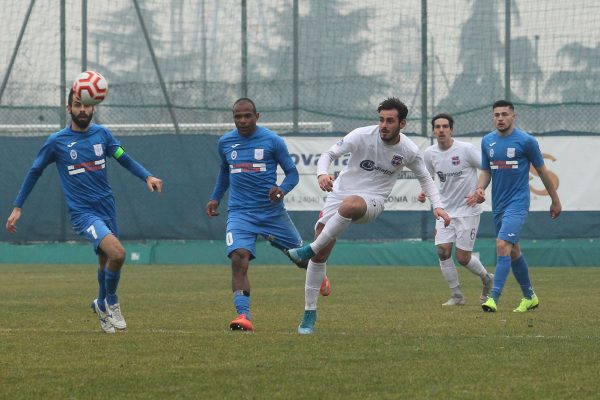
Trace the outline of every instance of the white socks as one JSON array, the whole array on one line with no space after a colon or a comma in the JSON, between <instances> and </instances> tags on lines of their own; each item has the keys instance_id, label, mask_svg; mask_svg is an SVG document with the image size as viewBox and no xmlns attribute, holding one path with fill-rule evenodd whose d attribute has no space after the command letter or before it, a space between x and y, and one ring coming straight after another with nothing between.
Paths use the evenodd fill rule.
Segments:
<instances>
[{"instance_id":1,"label":"white socks","mask_svg":"<svg viewBox=\"0 0 600 400\"><path fill-rule=\"evenodd\" d=\"M305 282L305 310L316 310L318 297L320 292L320 287L326 275L326 263L316 263L310 260L307 267Z\"/></svg>"},{"instance_id":2,"label":"white socks","mask_svg":"<svg viewBox=\"0 0 600 400\"><path fill-rule=\"evenodd\" d=\"M478 258L474 256L471 256L471 258L469 262L465 267L474 274L479 276L482 280L487 277L488 273L487 271Z\"/></svg>"},{"instance_id":3,"label":"white socks","mask_svg":"<svg viewBox=\"0 0 600 400\"><path fill-rule=\"evenodd\" d=\"M337 238L351 223L352 219L343 217L337 211L326 223L323 229L319 235L310 245L313 251L317 253L329 244L333 240Z\"/></svg>"},{"instance_id":4,"label":"white socks","mask_svg":"<svg viewBox=\"0 0 600 400\"><path fill-rule=\"evenodd\" d=\"M441 266L441 271L450 288L453 290L453 294L461 294L460 289L456 290L459 286L459 283L457 270L452 258L452 257L445 260L439 260L440 268Z\"/></svg>"}]
</instances>

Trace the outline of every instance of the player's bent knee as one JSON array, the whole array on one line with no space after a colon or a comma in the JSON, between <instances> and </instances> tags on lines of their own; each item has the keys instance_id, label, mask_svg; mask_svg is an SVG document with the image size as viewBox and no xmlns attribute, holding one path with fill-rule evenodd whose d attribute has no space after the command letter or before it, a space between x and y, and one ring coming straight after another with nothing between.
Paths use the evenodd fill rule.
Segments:
<instances>
[{"instance_id":1,"label":"player's bent knee","mask_svg":"<svg viewBox=\"0 0 600 400\"><path fill-rule=\"evenodd\" d=\"M126 257L126 253L125 249L121 246L116 246L115 248L110 251L109 255L108 255L111 260L120 264L124 264Z\"/></svg>"},{"instance_id":2,"label":"player's bent knee","mask_svg":"<svg viewBox=\"0 0 600 400\"><path fill-rule=\"evenodd\" d=\"M465 266L470 262L471 256L470 254L463 254L459 255L457 252L456 257L456 258L459 264L463 266Z\"/></svg>"},{"instance_id":3,"label":"player's bent knee","mask_svg":"<svg viewBox=\"0 0 600 400\"><path fill-rule=\"evenodd\" d=\"M447 248L442 246L438 246L437 249L437 254L439 259L443 261L448 259L452 256L451 255L452 248Z\"/></svg>"},{"instance_id":4,"label":"player's bent knee","mask_svg":"<svg viewBox=\"0 0 600 400\"><path fill-rule=\"evenodd\" d=\"M240 263L238 262L248 261L250 258L250 253L248 250L244 249L235 249L235 250L231 252L229 256L230 260L234 263Z\"/></svg>"}]
</instances>

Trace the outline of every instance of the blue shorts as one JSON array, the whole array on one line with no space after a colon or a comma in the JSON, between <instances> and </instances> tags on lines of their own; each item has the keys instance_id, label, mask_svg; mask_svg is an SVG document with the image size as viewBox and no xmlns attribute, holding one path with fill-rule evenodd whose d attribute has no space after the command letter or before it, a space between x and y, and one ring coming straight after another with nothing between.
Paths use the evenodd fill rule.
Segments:
<instances>
[{"instance_id":1,"label":"blue shorts","mask_svg":"<svg viewBox=\"0 0 600 400\"><path fill-rule=\"evenodd\" d=\"M109 234L113 234L117 237L120 236L116 219L105 219L93 214L80 214L72 220L73 228L77 233L83 235L93 246L97 254L98 250L101 241Z\"/></svg>"},{"instance_id":2,"label":"blue shorts","mask_svg":"<svg viewBox=\"0 0 600 400\"><path fill-rule=\"evenodd\" d=\"M226 234L227 255L229 257L232 252L237 249L247 249L251 254L251 259L256 258L256 241L259 234L273 243L275 247L288 249L300 247L302 244L302 240L296 228L285 209L275 214L266 213L262 211L250 212L244 212L230 211L228 215Z\"/></svg>"},{"instance_id":3,"label":"blue shorts","mask_svg":"<svg viewBox=\"0 0 600 400\"><path fill-rule=\"evenodd\" d=\"M528 211L522 210L507 210L500 213L494 213L493 216L496 234L497 238L514 244L518 242L520 237L521 229L528 215Z\"/></svg>"}]
</instances>

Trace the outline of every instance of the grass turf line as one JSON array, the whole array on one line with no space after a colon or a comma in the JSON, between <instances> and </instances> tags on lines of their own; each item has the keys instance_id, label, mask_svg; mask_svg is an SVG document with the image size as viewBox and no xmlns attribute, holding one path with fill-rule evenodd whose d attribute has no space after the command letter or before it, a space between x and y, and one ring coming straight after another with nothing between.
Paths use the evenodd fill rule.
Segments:
<instances>
[{"instance_id":1,"label":"grass turf line","mask_svg":"<svg viewBox=\"0 0 600 400\"><path fill-rule=\"evenodd\" d=\"M468 302L465 307L440 307L450 294L438 268L346 267L334 266L327 269L333 285L333 296L319 299L319 318L315 336L299 336L295 332L303 311L304 272L293 266L269 267L251 265L252 310L256 333L229 332L228 323L234 316L231 296L229 267L125 266L119 292L129 330L112 335L103 334L88 305L97 292L95 266L0 266L2 285L0 292L0 398L95 398L108 392L120 398L159 399L169 398L212 399L224 398L415 399L469 399L492 398L530 399L595 398L600 391L598 373L600 296L595 285L600 268L531 268L532 281L540 298L540 309L523 314L512 313L521 296L514 278L510 277L496 314L482 313L478 303L480 280L463 269L459 270L462 287Z\"/></svg>"}]
</instances>

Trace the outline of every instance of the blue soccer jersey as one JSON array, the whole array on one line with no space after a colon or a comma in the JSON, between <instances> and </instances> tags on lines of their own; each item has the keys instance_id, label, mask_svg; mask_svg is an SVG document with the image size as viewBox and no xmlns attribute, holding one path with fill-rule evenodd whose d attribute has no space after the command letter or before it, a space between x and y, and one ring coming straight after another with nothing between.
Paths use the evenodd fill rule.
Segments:
<instances>
[{"instance_id":1,"label":"blue soccer jersey","mask_svg":"<svg viewBox=\"0 0 600 400\"><path fill-rule=\"evenodd\" d=\"M218 150L222 162L220 172L211 199L220 201L228 187L230 188L228 206L228 211L262 210L267 211L281 211L284 207L283 202L272 202L269 198L269 191L272 187L277 186L277 166L280 165L286 176L280 187L283 192L288 193L296 186L299 180L298 172L285 144L284 140L275 133L264 127L257 126L256 130L250 137L241 136L236 129L227 133L219 139Z\"/></svg>"},{"instance_id":2,"label":"blue soccer jersey","mask_svg":"<svg viewBox=\"0 0 600 400\"><path fill-rule=\"evenodd\" d=\"M507 210L529 210L530 202L529 176L530 164L537 168L545 164L537 141L534 137L515 127L510 135L502 136L495 131L484 136L481 143L482 157L481 169L490 171L492 179L492 209L494 213L501 213Z\"/></svg>"},{"instance_id":3,"label":"blue soccer jersey","mask_svg":"<svg viewBox=\"0 0 600 400\"><path fill-rule=\"evenodd\" d=\"M71 219L74 225L80 216L91 213L103 219L112 219L116 218L115 204L111 188L108 182L106 168L106 158L112 156L119 148L120 144L107 127L101 125L91 124L87 131L81 132L72 130L70 125L59 131L49 136L35 159L14 203L15 207L21 207L45 168L50 164L54 162L56 166Z\"/></svg>"}]
</instances>

